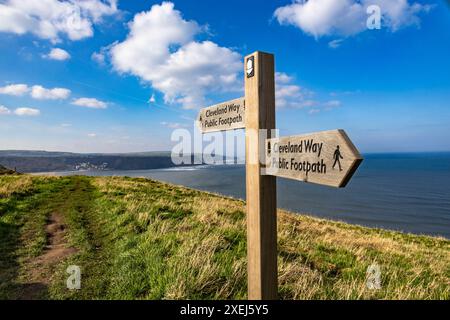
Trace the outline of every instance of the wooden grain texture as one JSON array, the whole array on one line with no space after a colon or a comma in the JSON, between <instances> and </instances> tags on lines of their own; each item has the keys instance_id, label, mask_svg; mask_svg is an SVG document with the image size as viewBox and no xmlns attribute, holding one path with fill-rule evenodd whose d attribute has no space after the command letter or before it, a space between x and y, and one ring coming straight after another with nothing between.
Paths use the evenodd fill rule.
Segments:
<instances>
[{"instance_id":1,"label":"wooden grain texture","mask_svg":"<svg viewBox=\"0 0 450 320\"><path fill-rule=\"evenodd\" d=\"M284 137L266 140L267 165L266 174L270 175L298 180L318 184L336 187L345 187L362 161L362 157L347 135L344 130L332 130L296 136Z\"/></svg>"},{"instance_id":2,"label":"wooden grain texture","mask_svg":"<svg viewBox=\"0 0 450 320\"><path fill-rule=\"evenodd\" d=\"M244 98L239 98L233 100L214 105L200 110L197 119L197 124L201 132L204 133L221 131L245 128L245 102Z\"/></svg>"},{"instance_id":3,"label":"wooden grain texture","mask_svg":"<svg viewBox=\"0 0 450 320\"><path fill-rule=\"evenodd\" d=\"M265 176L261 174L261 165L258 156L261 150L264 157L265 138L261 138L259 134L260 129L275 129L275 92L274 69L274 56L266 53L257 52L245 58L245 66L249 57L253 56L255 60L255 67L254 76L249 78L245 75L246 129L246 186L247 208L248 274L248 296L249 300L272 299L277 299L277 235L276 212L276 178L272 176Z\"/></svg>"}]
</instances>

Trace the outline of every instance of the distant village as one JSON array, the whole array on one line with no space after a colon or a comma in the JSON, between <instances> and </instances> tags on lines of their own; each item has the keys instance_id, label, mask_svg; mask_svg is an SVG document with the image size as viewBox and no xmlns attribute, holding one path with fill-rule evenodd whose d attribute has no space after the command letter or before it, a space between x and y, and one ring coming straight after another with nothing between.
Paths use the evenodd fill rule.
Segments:
<instances>
[{"instance_id":1,"label":"distant village","mask_svg":"<svg viewBox=\"0 0 450 320\"><path fill-rule=\"evenodd\" d=\"M100 165L93 164L89 162L85 162L74 165L74 169L77 171L103 171L108 169L108 163L103 163Z\"/></svg>"}]
</instances>

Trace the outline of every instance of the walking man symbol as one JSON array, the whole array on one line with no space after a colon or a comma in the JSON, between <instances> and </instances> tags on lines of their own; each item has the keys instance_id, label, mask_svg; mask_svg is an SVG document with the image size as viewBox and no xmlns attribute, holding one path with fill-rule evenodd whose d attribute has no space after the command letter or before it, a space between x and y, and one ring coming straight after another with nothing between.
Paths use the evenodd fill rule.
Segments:
<instances>
[{"instance_id":1,"label":"walking man symbol","mask_svg":"<svg viewBox=\"0 0 450 320\"><path fill-rule=\"evenodd\" d=\"M337 163L339 166L339 170L342 171L341 162L340 164L340 159L343 159L343 155L342 157L340 150L340 146L338 145L334 153L334 163L332 168L334 169Z\"/></svg>"}]
</instances>

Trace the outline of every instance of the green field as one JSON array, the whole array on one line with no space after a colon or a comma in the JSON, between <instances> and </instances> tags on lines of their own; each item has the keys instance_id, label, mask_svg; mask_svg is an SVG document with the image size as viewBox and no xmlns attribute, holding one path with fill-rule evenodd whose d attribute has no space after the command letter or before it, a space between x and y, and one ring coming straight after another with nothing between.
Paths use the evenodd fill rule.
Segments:
<instances>
[{"instance_id":1,"label":"green field","mask_svg":"<svg viewBox=\"0 0 450 320\"><path fill-rule=\"evenodd\" d=\"M246 235L245 202L150 180L133 178L39 177L9 175L0 178L0 299L246 299ZM362 227L278 211L278 231L279 295L281 299L450 299L450 241L442 238L427 237ZM70 265L80 266L82 271L81 290L66 289L66 268ZM366 285L366 270L373 263L379 265L381 273L381 289L368 289Z\"/></svg>"}]
</instances>

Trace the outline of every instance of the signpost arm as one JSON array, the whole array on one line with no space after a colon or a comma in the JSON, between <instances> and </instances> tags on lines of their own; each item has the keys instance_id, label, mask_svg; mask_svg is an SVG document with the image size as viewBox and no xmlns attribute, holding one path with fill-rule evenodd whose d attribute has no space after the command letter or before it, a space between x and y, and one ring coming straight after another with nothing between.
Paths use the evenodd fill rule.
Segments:
<instances>
[{"instance_id":1,"label":"signpost arm","mask_svg":"<svg viewBox=\"0 0 450 320\"><path fill-rule=\"evenodd\" d=\"M252 300L267 299L277 299L277 239L276 200L276 178L273 176L261 175L262 166L259 157L260 153L265 154L265 137L260 137L260 129L266 129L269 135L271 130L275 128L275 90L274 67L274 55L266 53L256 52L246 57L245 62L246 71L245 76L246 130L246 187L247 209L248 291L248 299ZM248 69L253 66L248 64L248 59L254 59L253 70Z\"/></svg>"}]
</instances>

